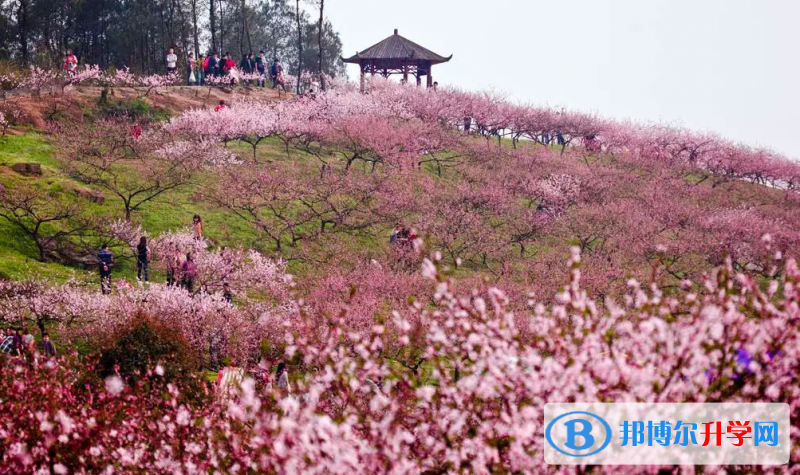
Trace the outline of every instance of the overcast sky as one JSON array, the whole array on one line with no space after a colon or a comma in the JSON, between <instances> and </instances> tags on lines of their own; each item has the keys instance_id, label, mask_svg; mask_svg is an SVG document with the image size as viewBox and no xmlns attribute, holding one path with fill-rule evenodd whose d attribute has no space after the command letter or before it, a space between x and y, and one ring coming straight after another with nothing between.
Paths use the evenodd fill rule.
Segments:
<instances>
[{"instance_id":1,"label":"overcast sky","mask_svg":"<svg viewBox=\"0 0 800 475\"><path fill-rule=\"evenodd\" d=\"M452 84L470 90L495 89L515 100L599 113L608 117L667 122L701 130L714 131L737 141L768 147L800 160L800 29L800 0L327 0L326 13L341 36L346 57L368 47L399 29L400 34L442 55L455 55L449 63L433 67L434 78L442 85ZM358 78L358 66L349 66L350 79Z\"/></svg>"}]
</instances>

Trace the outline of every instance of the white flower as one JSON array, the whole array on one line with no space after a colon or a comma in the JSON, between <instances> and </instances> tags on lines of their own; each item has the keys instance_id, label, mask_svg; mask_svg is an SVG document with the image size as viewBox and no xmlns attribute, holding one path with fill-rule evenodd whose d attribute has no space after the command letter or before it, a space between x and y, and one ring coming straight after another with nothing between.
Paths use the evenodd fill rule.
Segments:
<instances>
[{"instance_id":1,"label":"white flower","mask_svg":"<svg viewBox=\"0 0 800 475\"><path fill-rule=\"evenodd\" d=\"M422 264L422 276L428 279L435 280L437 275L437 270L435 266L431 260L425 257Z\"/></svg>"},{"instance_id":2,"label":"white flower","mask_svg":"<svg viewBox=\"0 0 800 475\"><path fill-rule=\"evenodd\" d=\"M124 386L124 382L118 375L113 375L106 378L105 381L106 390L112 395L117 395L123 390Z\"/></svg>"},{"instance_id":3,"label":"white flower","mask_svg":"<svg viewBox=\"0 0 800 475\"><path fill-rule=\"evenodd\" d=\"M68 472L67 467L60 463L58 463L53 466L53 469L54 473L61 475L66 475Z\"/></svg>"},{"instance_id":4,"label":"white flower","mask_svg":"<svg viewBox=\"0 0 800 475\"><path fill-rule=\"evenodd\" d=\"M155 373L159 376L163 376L164 374L164 369L161 365L157 365L155 369Z\"/></svg>"}]
</instances>

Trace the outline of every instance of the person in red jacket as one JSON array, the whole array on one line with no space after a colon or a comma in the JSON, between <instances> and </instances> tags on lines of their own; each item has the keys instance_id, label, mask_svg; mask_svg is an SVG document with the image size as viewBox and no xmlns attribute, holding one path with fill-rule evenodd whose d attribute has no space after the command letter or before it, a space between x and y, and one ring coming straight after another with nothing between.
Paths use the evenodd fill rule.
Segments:
<instances>
[{"instance_id":1,"label":"person in red jacket","mask_svg":"<svg viewBox=\"0 0 800 475\"><path fill-rule=\"evenodd\" d=\"M63 67L63 70L67 72L71 76L77 74L77 67L78 63L77 59L71 50L67 50L65 60Z\"/></svg>"},{"instance_id":2,"label":"person in red jacket","mask_svg":"<svg viewBox=\"0 0 800 475\"><path fill-rule=\"evenodd\" d=\"M226 105L224 100L220 100L219 104L213 109L215 110L213 111L218 112L226 108Z\"/></svg>"},{"instance_id":3,"label":"person in red jacket","mask_svg":"<svg viewBox=\"0 0 800 475\"><path fill-rule=\"evenodd\" d=\"M141 138L143 132L141 126L137 123L135 123L131 128L131 134L133 138L137 139Z\"/></svg>"}]
</instances>

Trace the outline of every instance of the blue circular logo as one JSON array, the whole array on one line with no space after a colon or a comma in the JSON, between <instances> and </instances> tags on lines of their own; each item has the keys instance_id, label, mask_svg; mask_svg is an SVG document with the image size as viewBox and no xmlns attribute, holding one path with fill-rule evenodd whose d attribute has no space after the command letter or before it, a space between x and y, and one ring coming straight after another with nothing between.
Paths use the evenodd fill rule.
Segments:
<instances>
[{"instance_id":1,"label":"blue circular logo","mask_svg":"<svg viewBox=\"0 0 800 475\"><path fill-rule=\"evenodd\" d=\"M611 441L613 433L609 424L602 418L592 413L581 411L574 411L561 415L550 422L545 431L545 436L548 443L560 453L574 457L585 457L593 455L605 449ZM566 431L566 439L560 447L554 440L551 433L555 428L562 429L555 424L563 419L563 426ZM580 451L590 449L598 446L597 437L600 428L604 429L604 440L599 447L588 453L576 453ZM573 450L573 454L566 450Z\"/></svg>"}]
</instances>

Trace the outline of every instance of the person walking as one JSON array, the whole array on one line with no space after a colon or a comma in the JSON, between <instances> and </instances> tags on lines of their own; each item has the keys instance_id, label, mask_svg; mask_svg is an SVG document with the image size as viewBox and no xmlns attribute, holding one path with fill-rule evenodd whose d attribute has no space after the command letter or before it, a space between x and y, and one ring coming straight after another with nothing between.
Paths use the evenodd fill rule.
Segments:
<instances>
[{"instance_id":1,"label":"person walking","mask_svg":"<svg viewBox=\"0 0 800 475\"><path fill-rule=\"evenodd\" d=\"M194 289L194 283L197 273L197 268L195 264L191 253L186 253L186 260L182 266L182 285L189 293L193 293Z\"/></svg>"},{"instance_id":2,"label":"person walking","mask_svg":"<svg viewBox=\"0 0 800 475\"><path fill-rule=\"evenodd\" d=\"M202 235L202 219L199 214L195 214L193 218L193 228L194 238L197 240L202 240L203 236ZM218 111L226 107L225 106L224 101L220 101L220 105L215 108L215 111Z\"/></svg>"},{"instance_id":3,"label":"person walking","mask_svg":"<svg viewBox=\"0 0 800 475\"><path fill-rule=\"evenodd\" d=\"M255 63L256 69L259 75L256 85L258 87L265 87L266 77L266 68L267 70L266 62L265 53L262 49L259 53L259 56L255 59Z\"/></svg>"},{"instance_id":4,"label":"person walking","mask_svg":"<svg viewBox=\"0 0 800 475\"><path fill-rule=\"evenodd\" d=\"M217 53L213 53L207 57L204 63L205 77L214 77L215 75L216 68L218 61Z\"/></svg>"},{"instance_id":5,"label":"person walking","mask_svg":"<svg viewBox=\"0 0 800 475\"><path fill-rule=\"evenodd\" d=\"M70 76L76 75L77 71L78 61L76 57L71 50L67 50L65 60L63 67L64 71Z\"/></svg>"},{"instance_id":6,"label":"person walking","mask_svg":"<svg viewBox=\"0 0 800 475\"><path fill-rule=\"evenodd\" d=\"M166 62L166 68L167 74L171 74L175 72L177 67L177 60L178 60L177 56L174 52L173 48L169 48L165 58Z\"/></svg>"},{"instance_id":7,"label":"person walking","mask_svg":"<svg viewBox=\"0 0 800 475\"><path fill-rule=\"evenodd\" d=\"M227 303L232 304L233 300L233 294L231 290L228 282L223 283L223 291L222 295L224 299Z\"/></svg>"},{"instance_id":8,"label":"person walking","mask_svg":"<svg viewBox=\"0 0 800 475\"><path fill-rule=\"evenodd\" d=\"M170 244L167 249L166 264L166 271L167 285L172 286L177 285L176 275L177 275L181 268L180 253L175 244Z\"/></svg>"},{"instance_id":9,"label":"person walking","mask_svg":"<svg viewBox=\"0 0 800 475\"><path fill-rule=\"evenodd\" d=\"M201 86L205 85L205 78L208 62L208 58L204 54L200 54L197 60L195 70L197 73L197 78L198 80L197 85Z\"/></svg>"},{"instance_id":10,"label":"person walking","mask_svg":"<svg viewBox=\"0 0 800 475\"><path fill-rule=\"evenodd\" d=\"M54 358L57 356L57 352L55 348L54 343L51 341L48 333L44 332L42 335L42 341L40 345L40 350L41 354L48 358Z\"/></svg>"},{"instance_id":11,"label":"person walking","mask_svg":"<svg viewBox=\"0 0 800 475\"><path fill-rule=\"evenodd\" d=\"M11 329L9 332L0 343L0 352L13 356L19 356L16 352L16 347L15 340L16 342L15 334L15 330Z\"/></svg>"},{"instance_id":12,"label":"person walking","mask_svg":"<svg viewBox=\"0 0 800 475\"><path fill-rule=\"evenodd\" d=\"M111 273L114 261L113 255L108 248L108 244L103 244L101 249L98 253L97 257L101 282L101 290L103 294L111 294Z\"/></svg>"},{"instance_id":13,"label":"person walking","mask_svg":"<svg viewBox=\"0 0 800 475\"><path fill-rule=\"evenodd\" d=\"M235 85L235 78L232 72L236 67L235 59L233 61L232 55L228 52L225 56L223 64L223 75L231 77L229 83L231 86Z\"/></svg>"},{"instance_id":14,"label":"person walking","mask_svg":"<svg viewBox=\"0 0 800 475\"><path fill-rule=\"evenodd\" d=\"M246 75L250 75L253 73L254 69L253 57L252 53L250 54L244 54L240 63L240 68L242 73ZM251 84L250 80L245 80L243 82L246 86Z\"/></svg>"},{"instance_id":15,"label":"person walking","mask_svg":"<svg viewBox=\"0 0 800 475\"><path fill-rule=\"evenodd\" d=\"M191 51L187 56L186 66L187 86L193 86L197 84L197 75L195 74L196 66L196 62L194 56Z\"/></svg>"},{"instance_id":16,"label":"person walking","mask_svg":"<svg viewBox=\"0 0 800 475\"><path fill-rule=\"evenodd\" d=\"M35 339L31 331L30 327L27 327L24 335L23 336L23 343L24 351L28 354L32 356L35 352Z\"/></svg>"},{"instance_id":17,"label":"person walking","mask_svg":"<svg viewBox=\"0 0 800 475\"><path fill-rule=\"evenodd\" d=\"M291 389L288 376L288 372L285 362L280 362L277 367L276 374L276 385L282 397L291 396Z\"/></svg>"},{"instance_id":18,"label":"person walking","mask_svg":"<svg viewBox=\"0 0 800 475\"><path fill-rule=\"evenodd\" d=\"M137 279L141 281L143 272L144 276L144 282L149 282L149 264L151 253L147 244L147 240L145 236L142 236L138 245L137 246Z\"/></svg>"},{"instance_id":19,"label":"person walking","mask_svg":"<svg viewBox=\"0 0 800 475\"><path fill-rule=\"evenodd\" d=\"M14 335L14 354L21 357L24 355L25 347L24 341L23 332L21 328L16 328Z\"/></svg>"},{"instance_id":20,"label":"person walking","mask_svg":"<svg viewBox=\"0 0 800 475\"><path fill-rule=\"evenodd\" d=\"M272 89L276 89L278 84L277 82L280 65L279 61L276 57L270 67L270 77L272 84Z\"/></svg>"}]
</instances>

